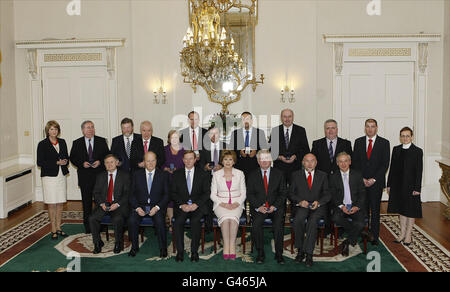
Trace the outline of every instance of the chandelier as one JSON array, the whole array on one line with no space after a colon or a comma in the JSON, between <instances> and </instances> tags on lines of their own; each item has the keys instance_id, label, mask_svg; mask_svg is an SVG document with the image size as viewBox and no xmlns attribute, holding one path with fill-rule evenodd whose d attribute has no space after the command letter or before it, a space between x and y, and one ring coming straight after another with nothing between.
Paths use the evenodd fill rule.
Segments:
<instances>
[{"instance_id":1,"label":"chandelier","mask_svg":"<svg viewBox=\"0 0 450 292\"><path fill-rule=\"evenodd\" d=\"M181 72L185 83L190 83L195 93L198 86L201 86L206 92L210 101L221 104L223 113L228 113L228 105L240 100L241 93L249 84L253 85L254 92L258 83L262 84L265 77L261 74L260 81L257 81L244 63L241 56L235 51L235 41L231 35L226 31L225 27L221 27L221 14L225 13L234 7L241 9L244 7L249 9L250 13L254 13L254 6L245 6L241 1L229 0L189 0L192 11L191 25L188 29L183 41L183 48L180 53Z\"/></svg>"}]
</instances>

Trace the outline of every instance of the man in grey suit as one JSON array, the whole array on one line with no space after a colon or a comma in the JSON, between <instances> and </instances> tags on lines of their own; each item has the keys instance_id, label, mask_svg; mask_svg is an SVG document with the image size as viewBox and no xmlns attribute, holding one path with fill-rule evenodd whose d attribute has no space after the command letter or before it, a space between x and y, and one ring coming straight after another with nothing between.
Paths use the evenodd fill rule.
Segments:
<instances>
[{"instance_id":1,"label":"man in grey suit","mask_svg":"<svg viewBox=\"0 0 450 292\"><path fill-rule=\"evenodd\" d=\"M117 169L119 162L118 158L114 154L110 154L105 157L104 162L106 170L97 175L96 181L93 193L96 204L96 208L89 219L94 245L94 254L100 253L101 249L104 244L101 240L100 235L100 229L101 221L105 215L109 214L114 227L115 237L115 244L114 253L120 253L123 249L123 226L128 213L128 202L130 186L130 181L129 174L122 170Z\"/></svg>"},{"instance_id":2,"label":"man in grey suit","mask_svg":"<svg viewBox=\"0 0 450 292\"><path fill-rule=\"evenodd\" d=\"M294 217L293 226L295 234L295 247L298 248L298 254L294 260L300 264L306 258L306 266L311 267L313 263L313 254L315 243L317 236L318 221L324 217L326 209L326 204L330 201L331 197L328 186L328 179L326 173L315 169L317 164L317 159L313 154L309 153L304 156L302 163L304 168L293 173L288 197L291 202L292 209L292 213ZM303 239L306 232L306 240Z\"/></svg>"}]
</instances>

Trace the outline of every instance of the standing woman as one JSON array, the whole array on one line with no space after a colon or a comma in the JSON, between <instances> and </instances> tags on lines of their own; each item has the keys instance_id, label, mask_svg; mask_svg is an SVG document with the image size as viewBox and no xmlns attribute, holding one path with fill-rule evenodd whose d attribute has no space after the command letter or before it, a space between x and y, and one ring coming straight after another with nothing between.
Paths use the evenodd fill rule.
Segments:
<instances>
[{"instance_id":1,"label":"standing woman","mask_svg":"<svg viewBox=\"0 0 450 292\"><path fill-rule=\"evenodd\" d=\"M48 205L48 209L51 225L51 239L56 240L58 236L67 237L68 235L61 230L61 224L63 205L67 199L67 186L66 175L69 173L68 168L68 163L69 159L67 147L65 140L58 138L61 132L60 126L56 121L52 120L47 123L45 129L46 139L42 140L38 145L37 152L37 165L41 168L41 172L44 202Z\"/></svg>"},{"instance_id":2,"label":"standing woman","mask_svg":"<svg viewBox=\"0 0 450 292\"><path fill-rule=\"evenodd\" d=\"M400 140L402 144L394 147L392 155L391 164L388 178L387 189L389 196L388 213L398 213L400 216L401 235L393 242L399 243L403 242L407 246L411 244L412 237L412 229L416 218L422 218L421 195L421 188L423 165L423 150L412 143L413 137L413 131L408 127L404 127L400 132Z\"/></svg>"},{"instance_id":3,"label":"standing woman","mask_svg":"<svg viewBox=\"0 0 450 292\"><path fill-rule=\"evenodd\" d=\"M230 259L234 260L236 257L236 240L240 218L245 207L246 192L245 177L243 172L233 167L237 160L235 151L225 150L222 154L220 162L224 167L220 170L216 171L213 175L211 186L211 193L210 197L214 204L213 209L218 219L218 225L220 226L224 243L224 248L223 255L224 259Z\"/></svg>"},{"instance_id":4,"label":"standing woman","mask_svg":"<svg viewBox=\"0 0 450 292\"><path fill-rule=\"evenodd\" d=\"M183 148L180 142L180 136L176 130L171 130L168 134L168 144L164 148L165 158L165 162L162 167L163 170L169 173L169 183L171 183L174 171L184 167L183 158L185 150ZM172 232L172 220L174 212L173 210L174 202L170 201L168 205L167 211L167 215L169 220L169 231Z\"/></svg>"}]
</instances>

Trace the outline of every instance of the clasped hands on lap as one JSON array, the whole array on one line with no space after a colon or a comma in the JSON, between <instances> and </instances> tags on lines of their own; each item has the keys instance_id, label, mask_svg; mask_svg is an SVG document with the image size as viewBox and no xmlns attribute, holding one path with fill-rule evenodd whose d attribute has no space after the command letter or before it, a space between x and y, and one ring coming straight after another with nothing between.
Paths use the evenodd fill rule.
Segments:
<instances>
[{"instance_id":1,"label":"clasped hands on lap","mask_svg":"<svg viewBox=\"0 0 450 292\"><path fill-rule=\"evenodd\" d=\"M91 168L89 167L96 168L101 165L100 161L96 160L98 161L93 162L92 164L86 161L83 163L83 167L86 168Z\"/></svg>"},{"instance_id":2,"label":"clasped hands on lap","mask_svg":"<svg viewBox=\"0 0 450 292\"><path fill-rule=\"evenodd\" d=\"M284 162L285 163L292 164L296 159L296 155L294 155L290 156L290 159L285 159L287 158L281 155L277 157L279 158L278 159Z\"/></svg>"},{"instance_id":3,"label":"clasped hands on lap","mask_svg":"<svg viewBox=\"0 0 450 292\"><path fill-rule=\"evenodd\" d=\"M136 210L136 212L137 212L139 216L143 217L147 215L145 211L141 208L139 206ZM156 206L151 209L149 214L147 214L151 217L155 215L159 210Z\"/></svg>"},{"instance_id":4,"label":"clasped hands on lap","mask_svg":"<svg viewBox=\"0 0 450 292\"><path fill-rule=\"evenodd\" d=\"M269 206L271 207L267 209L265 206L262 206L258 208L258 212L264 214L271 214L275 211L276 207L274 206Z\"/></svg>"},{"instance_id":5,"label":"clasped hands on lap","mask_svg":"<svg viewBox=\"0 0 450 292\"><path fill-rule=\"evenodd\" d=\"M193 212L197 210L198 209L198 205L194 203L190 205L188 204L186 204L180 205L181 210L186 213L191 212Z\"/></svg>"},{"instance_id":6,"label":"clasped hands on lap","mask_svg":"<svg viewBox=\"0 0 450 292\"><path fill-rule=\"evenodd\" d=\"M111 205L108 211L106 205L107 204L102 204L100 205L103 210L103 211L108 212L106 211L112 212L119 208L119 205L116 203L115 203Z\"/></svg>"},{"instance_id":7,"label":"clasped hands on lap","mask_svg":"<svg viewBox=\"0 0 450 292\"><path fill-rule=\"evenodd\" d=\"M346 206L342 206L341 208L342 212L348 215L352 215L358 212L360 209L359 207L353 206L349 211Z\"/></svg>"},{"instance_id":8,"label":"clasped hands on lap","mask_svg":"<svg viewBox=\"0 0 450 292\"><path fill-rule=\"evenodd\" d=\"M235 202L231 204L225 203L221 203L218 205L224 208L229 210L233 210L239 207L240 205L239 203Z\"/></svg>"},{"instance_id":9,"label":"clasped hands on lap","mask_svg":"<svg viewBox=\"0 0 450 292\"><path fill-rule=\"evenodd\" d=\"M307 201L304 200L300 202L297 206L304 208L310 208L311 210L315 210L319 207L319 203L318 201L314 201L311 208L309 206L310 203Z\"/></svg>"}]
</instances>

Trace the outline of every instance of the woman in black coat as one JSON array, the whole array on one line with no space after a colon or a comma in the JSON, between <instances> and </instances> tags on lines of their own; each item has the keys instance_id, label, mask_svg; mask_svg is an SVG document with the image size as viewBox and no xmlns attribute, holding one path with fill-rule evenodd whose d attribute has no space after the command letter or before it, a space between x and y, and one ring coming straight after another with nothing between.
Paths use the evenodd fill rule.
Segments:
<instances>
[{"instance_id":1,"label":"woman in black coat","mask_svg":"<svg viewBox=\"0 0 450 292\"><path fill-rule=\"evenodd\" d=\"M408 127L404 127L400 132L400 139L402 144L397 146L393 149L388 179L387 188L389 196L388 213L398 213L400 217L401 234L394 242L399 243L403 242L406 246L411 243L411 235L415 220L415 218L422 218L421 196L420 198L423 167L423 150L412 143L413 137L413 131Z\"/></svg>"},{"instance_id":2,"label":"woman in black coat","mask_svg":"<svg viewBox=\"0 0 450 292\"><path fill-rule=\"evenodd\" d=\"M60 139L59 136L61 131L60 126L56 121L49 121L45 128L46 138L38 144L37 153L37 164L41 169L42 188L43 190L44 201L48 206L48 211L51 224L52 233L51 238L56 239L60 236L65 237L68 235L61 230L61 225L63 205L67 199L67 183L66 176L69 172L68 169L69 157L66 143L64 139Z\"/></svg>"}]
</instances>

